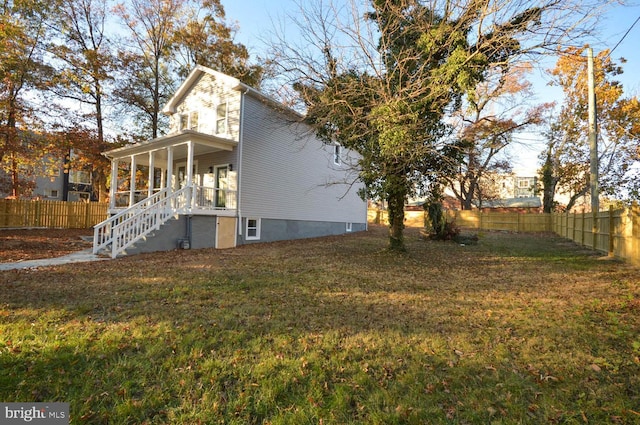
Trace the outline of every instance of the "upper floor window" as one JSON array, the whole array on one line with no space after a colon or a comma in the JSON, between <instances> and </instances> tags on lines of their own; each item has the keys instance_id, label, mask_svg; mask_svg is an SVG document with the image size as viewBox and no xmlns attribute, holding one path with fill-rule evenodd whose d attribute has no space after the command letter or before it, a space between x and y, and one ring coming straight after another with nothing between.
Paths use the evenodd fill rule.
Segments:
<instances>
[{"instance_id":1,"label":"upper floor window","mask_svg":"<svg viewBox=\"0 0 640 425\"><path fill-rule=\"evenodd\" d=\"M530 181L527 179L521 179L523 180L519 180L519 188L529 188L531 185Z\"/></svg>"},{"instance_id":2,"label":"upper floor window","mask_svg":"<svg viewBox=\"0 0 640 425\"><path fill-rule=\"evenodd\" d=\"M218 105L216 109L216 134L228 134L227 106L227 102L223 102Z\"/></svg>"},{"instance_id":3,"label":"upper floor window","mask_svg":"<svg viewBox=\"0 0 640 425\"><path fill-rule=\"evenodd\" d=\"M180 119L179 124L179 131L186 130L191 130L198 131L198 111L191 111L184 113L180 114L179 119Z\"/></svg>"},{"instance_id":4,"label":"upper floor window","mask_svg":"<svg viewBox=\"0 0 640 425\"><path fill-rule=\"evenodd\" d=\"M341 164L341 159L342 147L341 145L336 143L333 147L334 151L333 152L333 162L336 166Z\"/></svg>"},{"instance_id":5,"label":"upper floor window","mask_svg":"<svg viewBox=\"0 0 640 425\"><path fill-rule=\"evenodd\" d=\"M87 171L79 170L70 170L69 173L69 183L82 184L91 184L91 173Z\"/></svg>"}]
</instances>

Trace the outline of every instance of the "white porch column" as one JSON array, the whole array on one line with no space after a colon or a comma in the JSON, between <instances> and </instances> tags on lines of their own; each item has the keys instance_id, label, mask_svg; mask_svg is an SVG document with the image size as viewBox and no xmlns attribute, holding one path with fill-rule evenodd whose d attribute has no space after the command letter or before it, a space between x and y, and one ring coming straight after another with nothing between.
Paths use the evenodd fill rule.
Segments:
<instances>
[{"instance_id":1,"label":"white porch column","mask_svg":"<svg viewBox=\"0 0 640 425\"><path fill-rule=\"evenodd\" d=\"M111 167L110 200L110 209L114 209L116 206L116 196L118 189L118 168L119 160L114 158L111 162Z\"/></svg>"},{"instance_id":2,"label":"white porch column","mask_svg":"<svg viewBox=\"0 0 640 425\"><path fill-rule=\"evenodd\" d=\"M153 196L154 192L155 178L155 151L151 151L150 153L149 151L149 163L148 186L148 197L149 197Z\"/></svg>"},{"instance_id":3,"label":"white porch column","mask_svg":"<svg viewBox=\"0 0 640 425\"><path fill-rule=\"evenodd\" d=\"M187 170L186 174L187 181L186 185L190 188L187 192L188 196L186 204L189 208L193 207L192 203L195 198L194 193L195 189L193 185L193 150L194 144L191 140L187 142L188 151L187 154Z\"/></svg>"},{"instance_id":4,"label":"white porch column","mask_svg":"<svg viewBox=\"0 0 640 425\"><path fill-rule=\"evenodd\" d=\"M137 164L136 166L136 159L135 155L131 155L131 162L130 183L129 206L130 207L134 205L135 203L135 194L136 186L135 181Z\"/></svg>"},{"instance_id":5,"label":"white porch column","mask_svg":"<svg viewBox=\"0 0 640 425\"><path fill-rule=\"evenodd\" d=\"M167 175L166 180L167 196L170 196L173 190L173 147L169 146L167 149L167 166L166 173Z\"/></svg>"},{"instance_id":6,"label":"white porch column","mask_svg":"<svg viewBox=\"0 0 640 425\"><path fill-rule=\"evenodd\" d=\"M193 164L194 160L193 155L193 142L188 140L187 145L188 149L187 158L187 172L186 170L187 176L187 185L190 186L192 185L193 173Z\"/></svg>"}]
</instances>

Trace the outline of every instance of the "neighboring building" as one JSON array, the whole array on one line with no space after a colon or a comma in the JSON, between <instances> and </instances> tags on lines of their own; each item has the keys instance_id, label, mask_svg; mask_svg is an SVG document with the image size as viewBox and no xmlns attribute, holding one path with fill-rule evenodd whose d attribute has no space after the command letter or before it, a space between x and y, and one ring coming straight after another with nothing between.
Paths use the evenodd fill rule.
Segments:
<instances>
[{"instance_id":1,"label":"neighboring building","mask_svg":"<svg viewBox=\"0 0 640 425\"><path fill-rule=\"evenodd\" d=\"M64 201L96 201L93 189L90 172L73 169L66 166L74 154L72 150L67 158L61 159L49 156L44 159L40 165L34 171L32 191L26 198L31 199L55 200ZM10 194L0 194L2 198Z\"/></svg>"},{"instance_id":2,"label":"neighboring building","mask_svg":"<svg viewBox=\"0 0 640 425\"><path fill-rule=\"evenodd\" d=\"M202 248L207 247L226 248L244 244L340 234L367 229L367 203L357 195L363 184L355 183L357 174L351 165L356 163L355 155L339 146L322 143L301 123L298 114L238 80L199 65L194 69L162 111L170 116L170 131L168 135L152 140L112 150L104 153L112 162L110 219L98 226L94 250L111 249L111 255L174 249L178 247ZM140 191L136 187L139 166L147 170L149 183ZM123 165L131 169L127 184L120 184L117 175ZM116 187L127 187L126 191L116 192Z\"/></svg>"},{"instance_id":3,"label":"neighboring building","mask_svg":"<svg viewBox=\"0 0 640 425\"><path fill-rule=\"evenodd\" d=\"M542 202L539 196L536 196L537 177L525 176L518 176L514 174L495 174L490 177L496 189L497 195L493 199L482 200L481 209L501 209L506 211L541 212L542 208Z\"/></svg>"},{"instance_id":4,"label":"neighboring building","mask_svg":"<svg viewBox=\"0 0 640 425\"><path fill-rule=\"evenodd\" d=\"M43 169L36 173L35 186L32 193L32 197L47 200L56 200L61 201L65 200L64 196L65 190L64 161L62 160L55 160L52 166L43 167Z\"/></svg>"}]
</instances>

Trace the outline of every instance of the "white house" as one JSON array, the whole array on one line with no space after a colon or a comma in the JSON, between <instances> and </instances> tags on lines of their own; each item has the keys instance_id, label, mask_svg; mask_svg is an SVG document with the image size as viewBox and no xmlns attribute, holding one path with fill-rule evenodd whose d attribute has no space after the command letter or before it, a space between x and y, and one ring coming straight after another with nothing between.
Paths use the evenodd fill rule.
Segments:
<instances>
[{"instance_id":1,"label":"white house","mask_svg":"<svg viewBox=\"0 0 640 425\"><path fill-rule=\"evenodd\" d=\"M170 131L166 136L104 152L112 162L110 218L95 227L94 252L108 250L113 257L117 255L184 248L227 248L250 243L324 236L367 230L367 206L357 193L362 187L353 166L356 156L337 145L329 145L318 140L295 112L236 79L199 65L190 74L162 111L170 116ZM118 193L118 168L126 164L131 171L127 191ZM148 169L148 187L137 191L135 174L140 165Z\"/></svg>"}]
</instances>

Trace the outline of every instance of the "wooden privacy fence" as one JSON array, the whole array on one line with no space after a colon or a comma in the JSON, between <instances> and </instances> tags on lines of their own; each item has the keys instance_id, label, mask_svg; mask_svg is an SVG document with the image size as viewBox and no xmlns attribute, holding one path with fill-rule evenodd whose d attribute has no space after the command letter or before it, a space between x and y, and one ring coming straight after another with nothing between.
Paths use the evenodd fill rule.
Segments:
<instances>
[{"instance_id":1,"label":"wooden privacy fence","mask_svg":"<svg viewBox=\"0 0 640 425\"><path fill-rule=\"evenodd\" d=\"M485 212L475 210L467 211L446 211L449 220L454 220L458 227L470 229L522 232L553 232L587 247L592 248L616 257L626 259L636 264L640 264L640 209L637 205L626 209L601 211L595 215L588 213L557 213L551 214L525 213ZM406 211L405 216L405 226L410 227L423 227L425 220L423 211ZM387 211L371 209L369 213L369 222L387 224Z\"/></svg>"},{"instance_id":2,"label":"wooden privacy fence","mask_svg":"<svg viewBox=\"0 0 640 425\"><path fill-rule=\"evenodd\" d=\"M553 231L557 234L572 240L582 245L607 253L616 257L627 259L636 264L640 264L640 208L635 205L630 208L615 210L611 208L607 211L601 211L597 214L587 213L578 213L570 214L562 213L553 215Z\"/></svg>"},{"instance_id":3,"label":"wooden privacy fence","mask_svg":"<svg viewBox=\"0 0 640 425\"><path fill-rule=\"evenodd\" d=\"M0 200L0 227L35 227L58 228L90 228L107 218L108 203L88 202L70 202L46 200Z\"/></svg>"},{"instance_id":4,"label":"wooden privacy fence","mask_svg":"<svg viewBox=\"0 0 640 425\"><path fill-rule=\"evenodd\" d=\"M493 212L483 212L475 210L467 211L462 211L446 210L447 220L454 220L458 227L465 228L483 230L498 230L520 232L548 232L552 231L552 216L548 214L529 213L531 214L515 213ZM425 211L405 211L405 226L410 227L423 227L425 224ZM388 224L388 215L386 210L369 209L368 214L369 222L374 223Z\"/></svg>"},{"instance_id":5,"label":"wooden privacy fence","mask_svg":"<svg viewBox=\"0 0 640 425\"><path fill-rule=\"evenodd\" d=\"M552 218L551 214L530 213L492 212L484 212L475 210L447 211L447 218L454 221L458 227L482 230L492 230L522 232L548 232L552 231Z\"/></svg>"}]
</instances>

